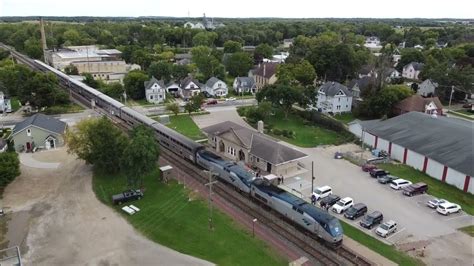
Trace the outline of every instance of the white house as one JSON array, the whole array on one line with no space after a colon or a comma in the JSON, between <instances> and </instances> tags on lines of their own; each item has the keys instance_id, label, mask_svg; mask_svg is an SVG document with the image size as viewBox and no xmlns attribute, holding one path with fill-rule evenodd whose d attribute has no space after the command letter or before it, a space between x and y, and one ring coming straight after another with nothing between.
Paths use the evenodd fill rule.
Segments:
<instances>
[{"instance_id":1,"label":"white house","mask_svg":"<svg viewBox=\"0 0 474 266\"><path fill-rule=\"evenodd\" d=\"M8 113L12 112L11 103L10 99L5 97L4 93L1 90L0 93L0 113L4 113L2 112Z\"/></svg>"},{"instance_id":2,"label":"white house","mask_svg":"<svg viewBox=\"0 0 474 266\"><path fill-rule=\"evenodd\" d=\"M234 79L233 86L234 90L238 93L249 93L247 92L255 93L256 87L256 85L254 79L251 77L237 77Z\"/></svg>"},{"instance_id":3,"label":"white house","mask_svg":"<svg viewBox=\"0 0 474 266\"><path fill-rule=\"evenodd\" d=\"M349 89L345 86L337 82L327 82L319 88L317 98L317 107L321 112L326 113L330 112L334 113L338 113L351 112L352 104L352 100L353 96Z\"/></svg>"},{"instance_id":4,"label":"white house","mask_svg":"<svg viewBox=\"0 0 474 266\"><path fill-rule=\"evenodd\" d=\"M228 88L226 83L214 77L211 77L206 83L204 88L206 92L213 96L218 96L216 97L225 96L228 94Z\"/></svg>"},{"instance_id":5,"label":"white house","mask_svg":"<svg viewBox=\"0 0 474 266\"><path fill-rule=\"evenodd\" d=\"M179 90L178 95L179 93L180 97L186 100L192 97L193 96L198 95L201 91L201 85L198 81L193 78L189 76L188 76L180 82Z\"/></svg>"},{"instance_id":6,"label":"white house","mask_svg":"<svg viewBox=\"0 0 474 266\"><path fill-rule=\"evenodd\" d=\"M386 82L391 82L392 80L400 78L401 76L400 72L393 68L388 68L384 73L384 77Z\"/></svg>"},{"instance_id":7,"label":"white house","mask_svg":"<svg viewBox=\"0 0 474 266\"><path fill-rule=\"evenodd\" d=\"M418 89L416 93L422 96L427 97L431 96L435 94L435 91L438 86L438 84L437 83L432 81L429 79L427 79L420 84Z\"/></svg>"},{"instance_id":8,"label":"white house","mask_svg":"<svg viewBox=\"0 0 474 266\"><path fill-rule=\"evenodd\" d=\"M150 81L145 81L144 86L145 84L145 91L146 99L149 103L153 103L156 104L164 102L166 98L166 87L163 81L164 80L158 80L154 77L152 77Z\"/></svg>"},{"instance_id":9,"label":"white house","mask_svg":"<svg viewBox=\"0 0 474 266\"><path fill-rule=\"evenodd\" d=\"M422 63L414 62L412 62L403 67L402 76L403 77L409 79L417 80L420 77L418 77L423 68L424 64Z\"/></svg>"}]
</instances>

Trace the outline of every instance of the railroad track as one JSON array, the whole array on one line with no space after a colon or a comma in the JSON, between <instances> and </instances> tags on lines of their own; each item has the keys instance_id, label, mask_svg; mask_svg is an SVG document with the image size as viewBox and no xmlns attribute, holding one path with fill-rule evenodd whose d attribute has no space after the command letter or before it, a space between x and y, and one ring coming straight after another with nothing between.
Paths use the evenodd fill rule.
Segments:
<instances>
[{"instance_id":1,"label":"railroad track","mask_svg":"<svg viewBox=\"0 0 474 266\"><path fill-rule=\"evenodd\" d=\"M214 187L217 194L230 203L244 212L256 218L272 230L276 232L285 239L311 256L314 260L324 265L374 265L370 261L358 255L343 245L335 251L321 244L318 239L295 227L284 220L280 215L276 215L258 205L248 197L245 197L228 186L219 181ZM187 172L201 184L205 184L209 181L198 167L164 148L160 153L171 162L181 162L180 168ZM13 56L22 63L35 70L40 70L32 60L0 43L0 47L10 50ZM106 111L99 108L94 108L100 113L108 117L123 129L130 130L130 126L117 117L110 115ZM73 93L69 95L76 100L90 107L90 102L81 95ZM69 91L72 91L64 84L60 83L60 86Z\"/></svg>"}]
</instances>

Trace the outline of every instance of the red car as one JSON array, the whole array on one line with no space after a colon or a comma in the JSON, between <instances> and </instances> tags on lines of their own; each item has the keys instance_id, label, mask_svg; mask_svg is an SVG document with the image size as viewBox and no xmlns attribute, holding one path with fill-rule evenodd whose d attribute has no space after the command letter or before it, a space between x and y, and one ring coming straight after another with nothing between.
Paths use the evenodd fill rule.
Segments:
<instances>
[{"instance_id":1,"label":"red car","mask_svg":"<svg viewBox=\"0 0 474 266\"><path fill-rule=\"evenodd\" d=\"M362 170L365 172L369 172L371 170L376 168L376 165L367 163L362 165Z\"/></svg>"},{"instance_id":2,"label":"red car","mask_svg":"<svg viewBox=\"0 0 474 266\"><path fill-rule=\"evenodd\" d=\"M216 104L218 103L216 99L212 99L214 100L209 100L207 101L207 105L211 105Z\"/></svg>"}]
</instances>

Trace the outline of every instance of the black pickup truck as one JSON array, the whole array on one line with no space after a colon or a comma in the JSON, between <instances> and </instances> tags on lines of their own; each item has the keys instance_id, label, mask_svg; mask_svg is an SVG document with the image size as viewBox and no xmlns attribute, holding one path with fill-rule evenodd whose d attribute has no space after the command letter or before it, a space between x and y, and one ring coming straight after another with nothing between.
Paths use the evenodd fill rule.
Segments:
<instances>
[{"instance_id":1,"label":"black pickup truck","mask_svg":"<svg viewBox=\"0 0 474 266\"><path fill-rule=\"evenodd\" d=\"M138 190L133 190L131 189L118 194L112 196L112 200L114 204L121 204L128 201L137 200L141 199L143 197L143 193L141 190L137 189Z\"/></svg>"}]
</instances>

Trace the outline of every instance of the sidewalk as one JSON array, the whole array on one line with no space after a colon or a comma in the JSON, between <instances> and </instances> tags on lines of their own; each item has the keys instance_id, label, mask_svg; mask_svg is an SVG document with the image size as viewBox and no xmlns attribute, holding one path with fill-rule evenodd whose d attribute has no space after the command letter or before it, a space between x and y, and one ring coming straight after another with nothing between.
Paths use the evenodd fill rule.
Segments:
<instances>
[{"instance_id":1,"label":"sidewalk","mask_svg":"<svg viewBox=\"0 0 474 266\"><path fill-rule=\"evenodd\" d=\"M344 236L343 241L344 245L351 250L352 250L356 253L366 258L377 265L381 265L385 266L390 265L397 265L397 264L377 253L373 251L352 239L348 237Z\"/></svg>"}]
</instances>

